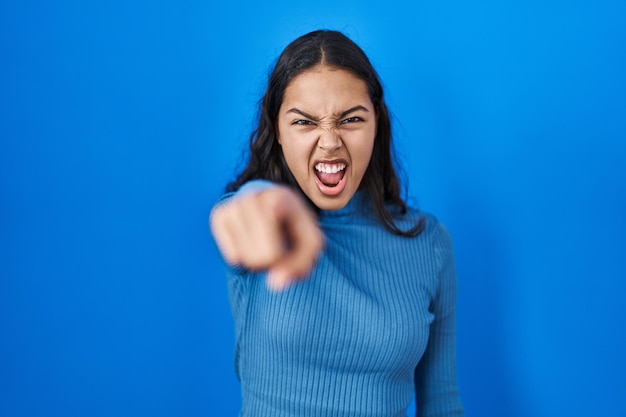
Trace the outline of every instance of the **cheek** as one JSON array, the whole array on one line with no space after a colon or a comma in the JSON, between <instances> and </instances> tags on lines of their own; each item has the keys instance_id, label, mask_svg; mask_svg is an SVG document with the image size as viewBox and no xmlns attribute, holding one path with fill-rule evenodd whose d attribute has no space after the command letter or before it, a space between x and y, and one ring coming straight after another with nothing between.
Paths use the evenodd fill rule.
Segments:
<instances>
[{"instance_id":1,"label":"cheek","mask_svg":"<svg viewBox=\"0 0 626 417\"><path fill-rule=\"evenodd\" d=\"M368 149L364 148L360 154L358 156L358 164L357 162L358 170L358 174L362 176L364 174L368 167L370 163L372 155L372 149L370 148Z\"/></svg>"},{"instance_id":2,"label":"cheek","mask_svg":"<svg viewBox=\"0 0 626 417\"><path fill-rule=\"evenodd\" d=\"M355 140L351 142L351 156L352 162L356 168L360 171L364 171L369 164L372 155L374 142L373 133L366 135L362 135L357 138L354 138Z\"/></svg>"},{"instance_id":3,"label":"cheek","mask_svg":"<svg viewBox=\"0 0 626 417\"><path fill-rule=\"evenodd\" d=\"M308 170L308 161L310 153L310 147L306 138L288 136L281 139L281 148L286 162L289 168L293 173L298 172L303 172Z\"/></svg>"}]
</instances>

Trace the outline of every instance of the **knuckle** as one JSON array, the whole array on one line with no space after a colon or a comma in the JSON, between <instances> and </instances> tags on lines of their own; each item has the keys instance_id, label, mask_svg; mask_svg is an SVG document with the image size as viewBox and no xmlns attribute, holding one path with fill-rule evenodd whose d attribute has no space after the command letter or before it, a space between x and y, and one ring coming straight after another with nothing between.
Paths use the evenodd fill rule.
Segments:
<instances>
[{"instance_id":1,"label":"knuckle","mask_svg":"<svg viewBox=\"0 0 626 417\"><path fill-rule=\"evenodd\" d=\"M267 246L259 245L252 245L246 257L246 262L247 266L253 269L264 269L269 267L276 262L279 257L277 251Z\"/></svg>"}]
</instances>

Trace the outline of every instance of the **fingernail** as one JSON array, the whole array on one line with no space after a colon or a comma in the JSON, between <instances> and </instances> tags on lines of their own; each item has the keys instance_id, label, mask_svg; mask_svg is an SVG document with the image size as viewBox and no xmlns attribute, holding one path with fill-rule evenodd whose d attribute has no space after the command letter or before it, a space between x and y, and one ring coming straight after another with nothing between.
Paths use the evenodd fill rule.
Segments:
<instances>
[{"instance_id":1,"label":"fingernail","mask_svg":"<svg viewBox=\"0 0 626 417\"><path fill-rule=\"evenodd\" d=\"M272 291L277 292L283 290L286 286L286 279L283 278L283 276L277 273L268 273L266 281L267 287Z\"/></svg>"}]
</instances>

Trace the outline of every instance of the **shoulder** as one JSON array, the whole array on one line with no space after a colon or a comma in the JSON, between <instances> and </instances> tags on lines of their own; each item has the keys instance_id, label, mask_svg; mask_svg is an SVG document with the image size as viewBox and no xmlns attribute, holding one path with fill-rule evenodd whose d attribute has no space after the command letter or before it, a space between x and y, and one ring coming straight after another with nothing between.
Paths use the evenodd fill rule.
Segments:
<instances>
[{"instance_id":1,"label":"shoulder","mask_svg":"<svg viewBox=\"0 0 626 417\"><path fill-rule=\"evenodd\" d=\"M245 195L260 192L267 189L277 186L275 183L265 180L258 179L260 180L252 180L244 184L238 189L234 191L227 192L220 197L215 203L212 210L213 211L217 208L225 204L234 198L239 198Z\"/></svg>"},{"instance_id":2,"label":"shoulder","mask_svg":"<svg viewBox=\"0 0 626 417\"><path fill-rule=\"evenodd\" d=\"M422 236L422 238L435 241L450 240L450 236L448 231L444 224L439 220L437 216L432 213L409 206L408 205L406 213L401 214L396 211L394 216L399 226L406 227L411 227L421 220L424 224L424 229L418 237Z\"/></svg>"}]
</instances>

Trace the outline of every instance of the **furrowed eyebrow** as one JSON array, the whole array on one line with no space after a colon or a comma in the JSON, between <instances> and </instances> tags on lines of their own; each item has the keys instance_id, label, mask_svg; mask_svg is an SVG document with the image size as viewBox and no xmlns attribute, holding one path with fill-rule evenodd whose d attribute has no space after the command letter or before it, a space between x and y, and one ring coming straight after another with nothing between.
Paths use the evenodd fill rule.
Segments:
<instances>
[{"instance_id":1,"label":"furrowed eyebrow","mask_svg":"<svg viewBox=\"0 0 626 417\"><path fill-rule=\"evenodd\" d=\"M359 110L367 112L369 112L369 110L363 106L362 105L358 105L356 106L351 108L341 113L339 116L340 119L348 115L349 114Z\"/></svg>"},{"instance_id":2,"label":"furrowed eyebrow","mask_svg":"<svg viewBox=\"0 0 626 417\"><path fill-rule=\"evenodd\" d=\"M285 113L295 113L314 121L317 122L321 119L309 114L295 107L290 109ZM357 105L347 110L342 112L339 116L340 119L354 112L359 110L369 112L367 108L361 105Z\"/></svg>"},{"instance_id":3,"label":"furrowed eyebrow","mask_svg":"<svg viewBox=\"0 0 626 417\"><path fill-rule=\"evenodd\" d=\"M319 121L319 118L311 115L305 112L304 112L297 108L291 108L285 113L295 113L317 122Z\"/></svg>"}]
</instances>

